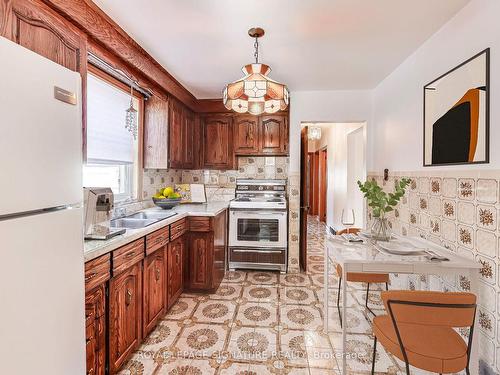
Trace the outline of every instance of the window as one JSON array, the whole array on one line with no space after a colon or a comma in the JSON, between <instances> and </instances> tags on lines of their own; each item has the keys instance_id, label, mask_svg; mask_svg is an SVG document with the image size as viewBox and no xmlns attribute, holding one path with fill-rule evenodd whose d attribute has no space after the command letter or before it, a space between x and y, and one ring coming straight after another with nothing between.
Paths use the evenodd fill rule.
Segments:
<instances>
[{"instance_id":1,"label":"window","mask_svg":"<svg viewBox=\"0 0 500 375\"><path fill-rule=\"evenodd\" d=\"M110 187L113 191L116 202L133 200L137 198L139 175L139 139L135 140L133 136L125 127L125 112L130 104L130 94L122 89L120 83L114 84L112 78L102 79L96 75L88 73L87 80L87 161L83 169L83 183L85 187ZM141 122L142 99L134 96L133 103L134 107L138 112L138 121Z\"/></svg>"}]
</instances>

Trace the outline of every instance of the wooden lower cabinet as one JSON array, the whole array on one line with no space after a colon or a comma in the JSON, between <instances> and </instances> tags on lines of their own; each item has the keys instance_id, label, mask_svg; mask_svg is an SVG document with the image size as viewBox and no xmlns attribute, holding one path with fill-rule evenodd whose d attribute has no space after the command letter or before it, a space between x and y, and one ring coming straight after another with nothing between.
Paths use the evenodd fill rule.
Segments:
<instances>
[{"instance_id":1,"label":"wooden lower cabinet","mask_svg":"<svg viewBox=\"0 0 500 375\"><path fill-rule=\"evenodd\" d=\"M215 291L220 284L224 276L226 268L227 246L227 210L225 210L214 217L193 217L189 218L188 250L188 263L187 288L194 291Z\"/></svg>"},{"instance_id":2,"label":"wooden lower cabinet","mask_svg":"<svg viewBox=\"0 0 500 375\"><path fill-rule=\"evenodd\" d=\"M143 282L143 337L146 337L155 327L157 323L163 315L167 306L167 246L165 246L146 257L144 261Z\"/></svg>"},{"instance_id":3,"label":"wooden lower cabinet","mask_svg":"<svg viewBox=\"0 0 500 375\"><path fill-rule=\"evenodd\" d=\"M85 307L86 311L85 315L86 319L86 337L87 375L104 375L106 371L106 294L106 284L102 284L86 293Z\"/></svg>"},{"instance_id":4,"label":"wooden lower cabinet","mask_svg":"<svg viewBox=\"0 0 500 375\"><path fill-rule=\"evenodd\" d=\"M141 341L142 337L142 263L140 262L131 266L110 280L109 295L109 370L110 374L114 374L118 372L120 368L128 359L130 354L137 349Z\"/></svg>"},{"instance_id":5,"label":"wooden lower cabinet","mask_svg":"<svg viewBox=\"0 0 500 375\"><path fill-rule=\"evenodd\" d=\"M188 238L189 260L189 289L194 290L207 290L212 289L212 285L213 247L213 232L190 232Z\"/></svg>"},{"instance_id":6,"label":"wooden lower cabinet","mask_svg":"<svg viewBox=\"0 0 500 375\"><path fill-rule=\"evenodd\" d=\"M184 273L185 235L176 238L168 244L167 269L167 309L174 305L184 288Z\"/></svg>"}]
</instances>

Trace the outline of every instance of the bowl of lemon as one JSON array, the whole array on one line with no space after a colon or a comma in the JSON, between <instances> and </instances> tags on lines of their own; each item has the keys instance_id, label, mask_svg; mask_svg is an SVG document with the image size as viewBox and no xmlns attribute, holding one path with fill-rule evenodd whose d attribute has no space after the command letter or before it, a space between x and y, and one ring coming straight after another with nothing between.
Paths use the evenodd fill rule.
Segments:
<instances>
[{"instance_id":1,"label":"bowl of lemon","mask_svg":"<svg viewBox=\"0 0 500 375\"><path fill-rule=\"evenodd\" d=\"M174 191L173 187L165 187L164 189L160 189L160 191L152 197L152 199L155 205L163 209L171 209L181 203L181 195Z\"/></svg>"}]
</instances>

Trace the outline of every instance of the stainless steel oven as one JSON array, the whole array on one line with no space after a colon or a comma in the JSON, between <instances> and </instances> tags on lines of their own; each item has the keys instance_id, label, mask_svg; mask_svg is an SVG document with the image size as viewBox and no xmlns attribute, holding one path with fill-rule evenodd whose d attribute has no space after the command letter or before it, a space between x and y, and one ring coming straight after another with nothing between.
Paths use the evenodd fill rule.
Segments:
<instances>
[{"instance_id":1,"label":"stainless steel oven","mask_svg":"<svg viewBox=\"0 0 500 375\"><path fill-rule=\"evenodd\" d=\"M251 211L244 209L240 210L231 210L230 215L230 230L229 247L255 247L270 248L277 247L282 248L287 246L287 212L284 210L279 211L267 210L257 210Z\"/></svg>"},{"instance_id":2,"label":"stainless steel oven","mask_svg":"<svg viewBox=\"0 0 500 375\"><path fill-rule=\"evenodd\" d=\"M235 199L230 204L229 233L229 269L243 268L286 271L288 251L288 213L286 195L286 180L238 180Z\"/></svg>"}]
</instances>

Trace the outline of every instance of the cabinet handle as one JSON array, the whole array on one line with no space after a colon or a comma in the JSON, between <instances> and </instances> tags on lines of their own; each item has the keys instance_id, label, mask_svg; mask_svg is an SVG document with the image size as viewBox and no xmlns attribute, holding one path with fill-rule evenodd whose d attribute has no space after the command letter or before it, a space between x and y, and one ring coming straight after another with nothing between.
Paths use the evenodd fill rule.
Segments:
<instances>
[{"instance_id":1,"label":"cabinet handle","mask_svg":"<svg viewBox=\"0 0 500 375\"><path fill-rule=\"evenodd\" d=\"M92 316L95 314L92 312L88 313L90 314L86 314L86 321L87 321L92 318Z\"/></svg>"},{"instance_id":2,"label":"cabinet handle","mask_svg":"<svg viewBox=\"0 0 500 375\"><path fill-rule=\"evenodd\" d=\"M157 282L160 280L160 270L161 269L157 268L155 270L155 278Z\"/></svg>"},{"instance_id":3,"label":"cabinet handle","mask_svg":"<svg viewBox=\"0 0 500 375\"><path fill-rule=\"evenodd\" d=\"M87 339L86 340L86 344L87 344L93 340L94 338L95 337L91 336Z\"/></svg>"},{"instance_id":4,"label":"cabinet handle","mask_svg":"<svg viewBox=\"0 0 500 375\"><path fill-rule=\"evenodd\" d=\"M94 272L85 277L85 282L88 282L89 281L97 275L97 274L98 273Z\"/></svg>"},{"instance_id":5,"label":"cabinet handle","mask_svg":"<svg viewBox=\"0 0 500 375\"><path fill-rule=\"evenodd\" d=\"M132 292L130 289L127 289L126 294L126 298L125 300L126 306L129 306L132 300L133 293Z\"/></svg>"},{"instance_id":6,"label":"cabinet handle","mask_svg":"<svg viewBox=\"0 0 500 375\"><path fill-rule=\"evenodd\" d=\"M125 259L126 258L128 259L135 255L135 251L132 251L130 252L125 255Z\"/></svg>"}]
</instances>

